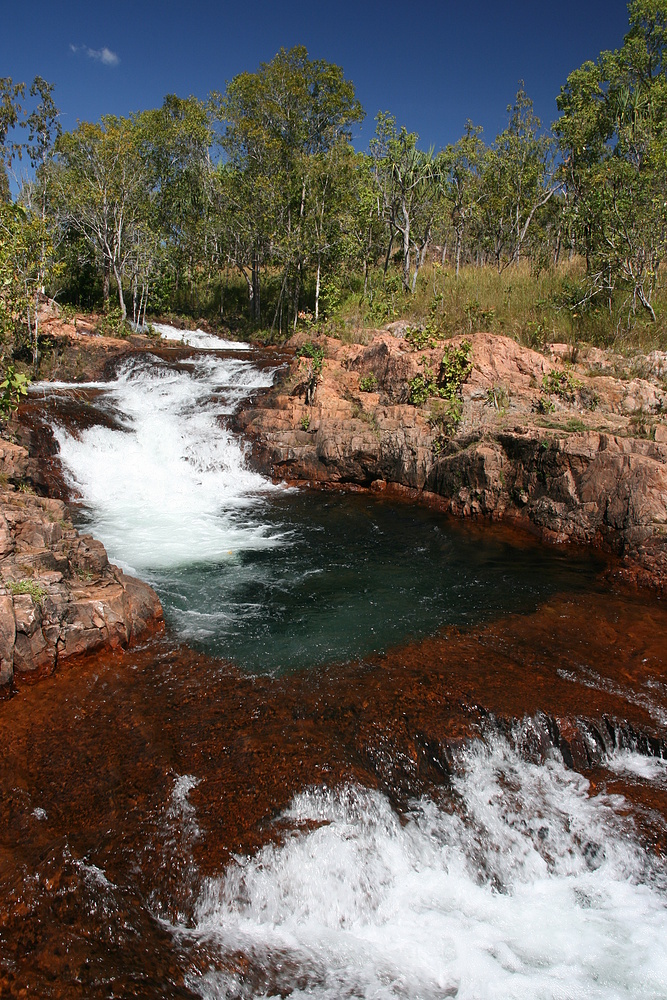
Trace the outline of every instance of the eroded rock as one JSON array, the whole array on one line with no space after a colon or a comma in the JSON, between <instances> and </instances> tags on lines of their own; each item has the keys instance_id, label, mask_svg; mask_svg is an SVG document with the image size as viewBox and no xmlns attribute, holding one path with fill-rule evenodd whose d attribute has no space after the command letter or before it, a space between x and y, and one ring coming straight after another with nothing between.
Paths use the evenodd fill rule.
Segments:
<instances>
[{"instance_id":1,"label":"eroded rock","mask_svg":"<svg viewBox=\"0 0 667 1000\"><path fill-rule=\"evenodd\" d=\"M482 333L470 337L472 369L460 392L461 420L455 429L448 425L444 401L434 396L418 407L409 403L409 381L428 370L437 373L446 345L414 350L405 339L377 330L370 343L349 345L322 338L327 360L309 406L302 391L304 361L296 357L275 387L236 417L236 427L251 441L253 464L276 480L369 487L380 481L431 495L457 516L485 516L525 522L551 542L575 541L600 545L622 557L621 574L664 591L667 586L667 428L663 415L667 410L667 392L658 377L664 359L655 354L635 378L617 378L609 373L618 363L594 348L576 365L566 363L566 345L556 345L549 356L522 347L509 338ZM361 392L360 380L375 376L375 391ZM458 346L464 338L456 338L448 344Z\"/></svg>"},{"instance_id":2,"label":"eroded rock","mask_svg":"<svg viewBox=\"0 0 667 1000\"><path fill-rule=\"evenodd\" d=\"M64 502L8 487L0 489L0 689L7 689L17 677L28 679L51 673L65 660L107 649L125 647L162 622L162 610L157 596L148 585L127 575L109 563L104 546L90 535L79 535L73 526ZM14 446L10 451L14 463L20 468L22 460Z\"/></svg>"}]
</instances>

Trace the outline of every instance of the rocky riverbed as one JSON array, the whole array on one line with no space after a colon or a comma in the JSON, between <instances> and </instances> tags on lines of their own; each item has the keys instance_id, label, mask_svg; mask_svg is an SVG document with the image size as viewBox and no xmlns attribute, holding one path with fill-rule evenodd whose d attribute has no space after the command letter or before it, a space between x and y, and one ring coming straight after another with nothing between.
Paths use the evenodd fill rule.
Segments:
<instances>
[{"instance_id":1,"label":"rocky riverbed","mask_svg":"<svg viewBox=\"0 0 667 1000\"><path fill-rule=\"evenodd\" d=\"M664 381L667 370L667 354L658 351L633 363L596 349L582 350L574 360L566 345L555 345L545 354L522 347L509 338L479 332L467 339L470 369L459 390L460 423L448 427L442 397L432 396L417 406L410 402L410 384L427 373L435 382L446 351L460 348L465 338L414 348L399 325L367 335L367 343L347 345L330 338L295 337L297 354L274 388L236 415L236 428L251 441L254 467L276 479L334 486L353 485L380 490L399 490L411 499L430 499L459 516L482 516L519 522L553 543L570 541L597 545L621 557L618 573L664 592L667 579L667 400ZM298 356L304 345L324 352L320 372L308 354Z\"/></svg>"},{"instance_id":2,"label":"rocky riverbed","mask_svg":"<svg viewBox=\"0 0 667 1000\"><path fill-rule=\"evenodd\" d=\"M465 338L416 346L401 323L387 329L364 333L364 343L344 344L339 340L300 333L271 363L284 363L272 389L260 391L233 416L234 428L250 442L250 460L256 468L277 480L338 488L353 487L391 493L410 502L427 501L460 516L486 518L523 525L550 542L590 543L616 555L615 573L664 593L667 586L667 354L656 352L633 362L593 348L582 348L575 358L565 345L553 345L544 354L522 347L508 338L478 332L467 339L469 364L458 393L460 419L455 427L446 417L446 401L436 394L416 404L410 401L410 384L428 372L436 385L445 352L460 349ZM49 430L49 412L33 399L0 439L0 687L51 672L65 659L128 644L162 622L160 603L152 589L110 565L102 544L76 532L71 522L55 442ZM130 341L96 335L80 323L69 327L52 314L42 322L54 340L49 376L83 380L106 378L129 353L161 350L150 338L138 337ZM85 422L86 393L72 403L71 420ZM321 351L321 366L307 352Z\"/></svg>"}]
</instances>

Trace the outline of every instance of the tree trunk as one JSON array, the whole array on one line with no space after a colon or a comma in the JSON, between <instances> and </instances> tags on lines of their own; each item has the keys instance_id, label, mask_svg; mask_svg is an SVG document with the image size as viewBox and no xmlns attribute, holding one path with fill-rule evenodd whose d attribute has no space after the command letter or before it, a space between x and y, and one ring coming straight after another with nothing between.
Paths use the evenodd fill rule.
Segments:
<instances>
[{"instance_id":1,"label":"tree trunk","mask_svg":"<svg viewBox=\"0 0 667 1000\"><path fill-rule=\"evenodd\" d=\"M321 255L318 251L318 258L316 278L315 301L315 312L314 314L315 322L317 322L319 318L319 300L320 294L321 272Z\"/></svg>"},{"instance_id":2,"label":"tree trunk","mask_svg":"<svg viewBox=\"0 0 667 1000\"><path fill-rule=\"evenodd\" d=\"M110 293L110 279L111 265L109 259L105 257L103 271L103 299L105 311L108 311L109 307Z\"/></svg>"},{"instance_id":3,"label":"tree trunk","mask_svg":"<svg viewBox=\"0 0 667 1000\"><path fill-rule=\"evenodd\" d=\"M261 320L260 287L260 268L259 257L256 248L254 248L252 259L252 291L251 298L252 320L255 325L259 327Z\"/></svg>"},{"instance_id":4,"label":"tree trunk","mask_svg":"<svg viewBox=\"0 0 667 1000\"><path fill-rule=\"evenodd\" d=\"M404 221L404 227L402 231L403 235L403 282L405 290L409 292L410 288L410 221L408 213L404 205L403 211Z\"/></svg>"},{"instance_id":5,"label":"tree trunk","mask_svg":"<svg viewBox=\"0 0 667 1000\"><path fill-rule=\"evenodd\" d=\"M394 240L396 232L393 226L392 226L390 234L390 238L386 253L385 258L383 273L385 277L387 272Z\"/></svg>"},{"instance_id":6,"label":"tree trunk","mask_svg":"<svg viewBox=\"0 0 667 1000\"><path fill-rule=\"evenodd\" d=\"M114 264L114 276L116 280L118 289L119 305L120 308L122 321L125 322L127 313L123 292L121 273L117 269Z\"/></svg>"}]
</instances>

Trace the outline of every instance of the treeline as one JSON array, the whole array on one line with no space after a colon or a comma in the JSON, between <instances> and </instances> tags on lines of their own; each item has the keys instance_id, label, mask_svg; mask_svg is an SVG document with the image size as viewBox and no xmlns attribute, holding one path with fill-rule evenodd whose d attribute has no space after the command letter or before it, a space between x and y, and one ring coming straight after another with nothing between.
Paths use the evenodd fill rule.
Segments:
<instances>
[{"instance_id":1,"label":"treeline","mask_svg":"<svg viewBox=\"0 0 667 1000\"><path fill-rule=\"evenodd\" d=\"M82 307L100 306L140 326L148 313L214 310L218 316L284 336L305 313L313 322L334 314L351 288L366 302L390 286L407 299L415 294L425 261L448 267L457 279L463 266L492 267L498 272L520 265L536 274L575 257L582 260L581 278L570 290L568 306L572 311L611 306L621 297L629 315L640 313L656 320L656 291L667 247L667 0L634 0L629 5L629 29L621 47L581 66L569 76L557 99L559 118L545 132L522 85L508 111L507 128L489 144L471 121L459 141L438 152L418 148L418 136L384 112L377 115L375 133L366 153L356 152L350 138L365 113L339 66L309 58L304 47L283 50L253 73L243 73L205 101L168 95L161 107L122 118L109 116L61 133L52 85L37 77L30 88L0 79L0 328L5 355L17 345L31 343L36 364L39 341L35 299L45 292ZM29 159L34 174L12 202L7 174L21 157Z\"/></svg>"}]
</instances>

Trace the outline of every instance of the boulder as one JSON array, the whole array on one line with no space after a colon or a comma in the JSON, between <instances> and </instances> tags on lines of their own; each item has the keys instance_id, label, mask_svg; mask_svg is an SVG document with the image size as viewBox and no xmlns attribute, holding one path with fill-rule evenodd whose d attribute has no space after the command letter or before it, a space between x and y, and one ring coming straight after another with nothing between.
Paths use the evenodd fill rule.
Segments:
<instances>
[{"instance_id":1,"label":"boulder","mask_svg":"<svg viewBox=\"0 0 667 1000\"><path fill-rule=\"evenodd\" d=\"M37 496L9 485L0 489L0 689L9 690L13 681L33 679L52 672L68 659L129 645L162 623L162 610L156 594L148 585L129 576L110 564L103 545L88 534L81 535L74 529L65 504L59 500ZM10 451L17 468L28 467L14 446Z\"/></svg>"}]
</instances>

